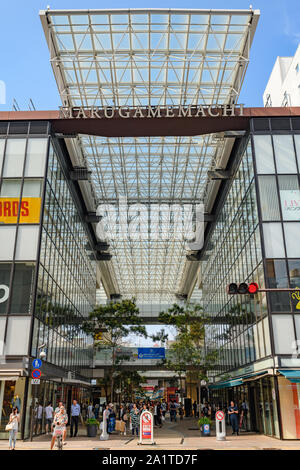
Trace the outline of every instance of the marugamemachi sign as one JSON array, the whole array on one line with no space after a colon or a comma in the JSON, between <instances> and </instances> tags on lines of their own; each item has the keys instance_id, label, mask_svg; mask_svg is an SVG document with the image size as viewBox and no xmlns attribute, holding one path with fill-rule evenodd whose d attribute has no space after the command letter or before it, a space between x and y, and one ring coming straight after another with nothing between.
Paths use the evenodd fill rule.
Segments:
<instances>
[{"instance_id":1,"label":"marugamemachi sign","mask_svg":"<svg viewBox=\"0 0 300 470\"><path fill-rule=\"evenodd\" d=\"M212 105L208 106L200 105L194 105L174 107L170 106L164 107L158 106L136 107L132 108L123 106L119 107L99 107L95 106L87 107L60 107L60 113L59 115L61 119L106 119L121 118L125 119L134 118L181 118L226 117L244 116L244 107L243 103L238 105Z\"/></svg>"}]
</instances>

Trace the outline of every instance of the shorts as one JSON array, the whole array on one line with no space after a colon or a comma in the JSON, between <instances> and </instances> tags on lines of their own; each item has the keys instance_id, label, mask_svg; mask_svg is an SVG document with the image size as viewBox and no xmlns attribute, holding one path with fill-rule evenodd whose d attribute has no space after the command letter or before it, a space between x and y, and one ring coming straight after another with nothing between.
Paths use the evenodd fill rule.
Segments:
<instances>
[{"instance_id":1,"label":"shorts","mask_svg":"<svg viewBox=\"0 0 300 470\"><path fill-rule=\"evenodd\" d=\"M55 426L53 432L52 436L54 437L56 436L56 432L59 431L63 436L64 431L65 433L66 427L64 426Z\"/></svg>"},{"instance_id":2,"label":"shorts","mask_svg":"<svg viewBox=\"0 0 300 470\"><path fill-rule=\"evenodd\" d=\"M47 419L46 417L45 424L47 425L48 424L51 428L52 422L53 420L50 418Z\"/></svg>"}]
</instances>

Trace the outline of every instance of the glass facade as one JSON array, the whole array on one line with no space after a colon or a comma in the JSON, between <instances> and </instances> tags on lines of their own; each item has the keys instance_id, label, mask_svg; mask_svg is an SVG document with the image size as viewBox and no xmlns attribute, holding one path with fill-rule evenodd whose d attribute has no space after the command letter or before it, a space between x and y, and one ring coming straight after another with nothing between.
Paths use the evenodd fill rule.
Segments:
<instances>
[{"instance_id":1,"label":"glass facade","mask_svg":"<svg viewBox=\"0 0 300 470\"><path fill-rule=\"evenodd\" d=\"M50 148L45 194L44 213L42 225L41 245L37 286L37 297L35 311L35 320L32 347L32 356L36 355L38 345L46 344L47 352L47 361L73 371L78 372L85 367L89 366L92 356L92 341L80 330L80 322L93 308L95 303L96 267L85 247L88 242L88 238L84 228L78 216L78 212L71 196L66 179L60 167L58 158L51 143Z\"/></svg>"},{"instance_id":2,"label":"glass facade","mask_svg":"<svg viewBox=\"0 0 300 470\"><path fill-rule=\"evenodd\" d=\"M242 161L233 181L222 210L216 224L208 249L209 259L203 262L202 274L203 284L203 310L212 317L212 325L207 326L207 346L220 351L218 364L213 373L218 376L223 373L246 365L271 354L269 337L266 298L264 294L260 294L253 298L246 296L229 296L226 292L226 285L232 282L244 282L248 280L256 282L262 287L264 283L263 262L261 245L251 144L249 143L242 157Z\"/></svg>"},{"instance_id":3,"label":"glass facade","mask_svg":"<svg viewBox=\"0 0 300 470\"><path fill-rule=\"evenodd\" d=\"M41 382L37 389L33 389L29 378L19 376L18 369L12 378L0 376L0 437L6 437L4 430L15 399L19 402L21 414L20 436L28 437L32 429L35 433L44 432L43 423L40 429L36 429L31 417L38 401L44 406L51 400L55 406L60 398L70 407L72 398L76 396L81 399L89 393L89 388L82 384L89 384L88 373L92 358L92 339L82 332L81 326L82 320L94 308L96 291L96 263L92 252L87 250L88 236L74 201L74 195L62 162L55 149L60 148L59 142L52 140L48 123L11 122L2 124L0 132L0 352L6 362L10 357L19 358L19 367L24 368L24 358L37 357L42 344L46 353ZM78 379L82 379L81 385L77 384ZM32 368L29 360L29 373Z\"/></svg>"},{"instance_id":4,"label":"glass facade","mask_svg":"<svg viewBox=\"0 0 300 470\"><path fill-rule=\"evenodd\" d=\"M261 292L257 295L227 295L225 286L232 282L257 282L261 289L275 289L300 288L300 252L298 240L300 236L300 132L292 128L297 122L292 119L257 120L251 122L252 133L249 137L248 146L243 156L216 224L208 249L208 260L203 263L202 275L204 308L212 317L212 324L207 327L207 346L219 350L218 366L211 372L215 384L211 386L211 398L226 407L231 399L240 404L246 399L248 406L247 429L282 438L300 439L299 403L299 384L285 378L277 368L283 367L293 370L300 367L298 346L300 342L300 292Z\"/></svg>"}]
</instances>

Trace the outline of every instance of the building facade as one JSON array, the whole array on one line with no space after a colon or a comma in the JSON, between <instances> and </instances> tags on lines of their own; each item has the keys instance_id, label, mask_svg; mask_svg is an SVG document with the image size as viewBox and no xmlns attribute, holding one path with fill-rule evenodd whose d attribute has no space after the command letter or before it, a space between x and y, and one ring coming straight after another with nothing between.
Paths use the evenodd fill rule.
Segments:
<instances>
[{"instance_id":1,"label":"building facade","mask_svg":"<svg viewBox=\"0 0 300 470\"><path fill-rule=\"evenodd\" d=\"M266 87L263 96L264 106L271 106L275 107L288 106L300 106L300 45L299 45L293 57L277 57Z\"/></svg>"},{"instance_id":2,"label":"building facade","mask_svg":"<svg viewBox=\"0 0 300 470\"><path fill-rule=\"evenodd\" d=\"M93 308L95 303L96 273L95 255L87 246L89 240L86 228L80 217L73 184L67 171L66 155L62 161L63 148L59 140L52 136L49 122L1 122L0 134L0 160L1 164L0 193L0 268L1 284L0 315L1 353L0 376L0 437L6 436L3 432L13 405L19 407L22 419L20 436L27 439L32 431L39 432L44 431L43 416L41 426L36 426L35 408L38 402L44 407L50 400L55 406L60 398L69 409L73 397L81 399L89 396L90 380L87 374L92 360L92 342L81 329L82 321ZM31 385L32 359L39 356L42 350L46 355L42 365L40 385Z\"/></svg>"},{"instance_id":3,"label":"building facade","mask_svg":"<svg viewBox=\"0 0 300 470\"><path fill-rule=\"evenodd\" d=\"M261 289L300 288L300 252L298 242L300 231L299 204L300 118L252 119L250 133L242 139L239 149L241 158L222 208L218 216L207 254L207 261L203 261L202 274L204 310L211 315L212 323L207 329L209 347L220 350L218 363L213 373L213 384L209 386L212 400L224 407L232 399L243 405L246 417L243 425L245 429L264 433L278 438L299 439L299 402L300 362L298 351L300 340L300 295L296 292L260 292L255 295L227 295L225 286L232 282L257 282Z\"/></svg>"}]
</instances>

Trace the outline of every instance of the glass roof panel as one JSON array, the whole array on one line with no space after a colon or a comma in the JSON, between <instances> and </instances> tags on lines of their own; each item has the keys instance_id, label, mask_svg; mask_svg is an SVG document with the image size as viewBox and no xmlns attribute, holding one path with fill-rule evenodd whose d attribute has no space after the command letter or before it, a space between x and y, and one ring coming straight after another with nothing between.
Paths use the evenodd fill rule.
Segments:
<instances>
[{"instance_id":1,"label":"glass roof panel","mask_svg":"<svg viewBox=\"0 0 300 470\"><path fill-rule=\"evenodd\" d=\"M230 103L238 98L242 81L248 62L249 47L245 47L251 28L250 21L252 13L248 11L163 10L142 9L138 10L47 11L51 40L51 61L55 75L58 63L60 72L58 83L63 82L60 91L62 99L74 106L133 106L143 105L160 106L201 104L205 105ZM110 138L82 135L79 139L84 161L92 173L91 182L95 205L105 203L117 207L120 196L125 196L130 207L135 203L143 204L148 209L159 204L191 204L203 201L207 187L207 171L215 167L225 140L220 136L210 135L191 137L130 137ZM107 235L113 260L107 266L122 296L135 296L140 303L149 302L168 304L175 301L187 266L185 242L177 237L174 230L163 234L162 239L152 240L146 227L139 238L120 240L114 236L112 221ZM169 213L166 209L161 217L167 217ZM134 213L131 221L137 221ZM114 210L110 216L113 221ZM240 74L240 64L243 68Z\"/></svg>"}]
</instances>

